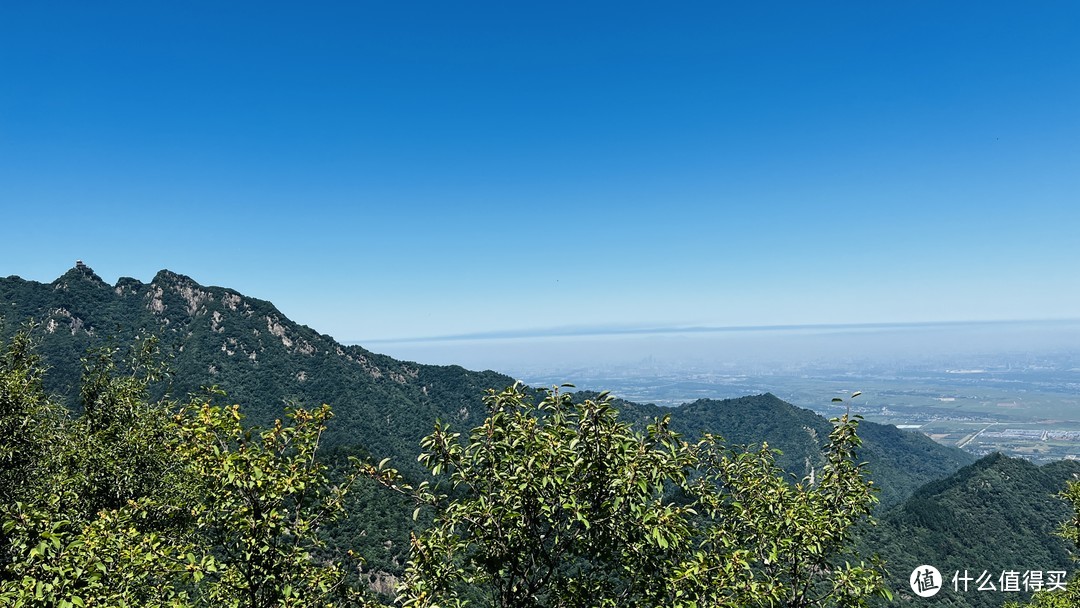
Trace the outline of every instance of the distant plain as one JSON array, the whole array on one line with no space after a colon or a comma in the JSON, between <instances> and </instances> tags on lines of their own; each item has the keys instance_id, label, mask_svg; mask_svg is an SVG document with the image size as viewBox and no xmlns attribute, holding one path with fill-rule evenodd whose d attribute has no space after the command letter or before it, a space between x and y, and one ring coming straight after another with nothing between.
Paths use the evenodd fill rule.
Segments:
<instances>
[{"instance_id":1,"label":"distant plain","mask_svg":"<svg viewBox=\"0 0 1080 608\"><path fill-rule=\"evenodd\" d=\"M770 392L791 403L831 416L843 413L849 405L830 401L861 390L862 395L850 402L851 411L873 421L894 424L980 455L996 451L1041 462L1080 457L1080 320L804 327L658 329L593 332L558 331L546 334L380 342L367 346L390 355L429 363L458 364L477 369L491 368L537 386L571 383L581 389L608 390L627 400L672 406L702 398L724 398Z\"/></svg>"}]
</instances>

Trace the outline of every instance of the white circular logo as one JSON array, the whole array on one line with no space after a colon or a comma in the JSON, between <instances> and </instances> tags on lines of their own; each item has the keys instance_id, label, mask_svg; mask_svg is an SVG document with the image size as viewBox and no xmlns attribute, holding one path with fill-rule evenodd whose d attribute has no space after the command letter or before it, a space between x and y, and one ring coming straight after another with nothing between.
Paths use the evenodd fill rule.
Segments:
<instances>
[{"instance_id":1,"label":"white circular logo","mask_svg":"<svg viewBox=\"0 0 1080 608\"><path fill-rule=\"evenodd\" d=\"M911 574L909 580L910 586L912 590L917 596L925 598L931 597L937 594L941 589L944 582L940 573L935 567L928 565L919 565Z\"/></svg>"}]
</instances>

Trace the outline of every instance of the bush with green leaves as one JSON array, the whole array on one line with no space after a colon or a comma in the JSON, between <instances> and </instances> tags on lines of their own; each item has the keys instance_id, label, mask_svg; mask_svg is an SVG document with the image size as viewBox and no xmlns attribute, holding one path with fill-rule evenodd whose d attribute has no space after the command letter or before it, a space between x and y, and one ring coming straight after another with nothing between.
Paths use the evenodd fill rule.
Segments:
<instances>
[{"instance_id":1,"label":"bush with green leaves","mask_svg":"<svg viewBox=\"0 0 1080 608\"><path fill-rule=\"evenodd\" d=\"M440 481L409 486L384 463L368 472L386 485L434 508L432 527L412 540L411 560L400 591L405 606L461 606L468 600L498 607L583 606L855 606L884 590L879 567L846 564L853 525L868 518L875 495L862 467L853 460L858 441L855 421L837 419L820 476L792 485L766 448L758 453L724 449L714 436L689 446L660 419L641 431L620 420L607 394L579 402L555 389L534 406L520 385L487 396L488 418L464 437L441 424L423 442L420 460Z\"/></svg>"},{"instance_id":2,"label":"bush with green leaves","mask_svg":"<svg viewBox=\"0 0 1080 608\"><path fill-rule=\"evenodd\" d=\"M122 360L115 348L95 352L84 362L83 409L77 417L52 404L40 390L40 364L22 333L0 355L0 429L27 430L0 435L0 455L9 466L4 473L22 472L5 480L5 502L0 505L0 605L7 606L290 607L343 606L365 603L361 594L340 587L342 567L319 553L319 527L342 513L341 499L348 487L331 487L316 454L331 408L290 410L287 421L264 431L243 427L238 406L225 408L198 402L181 409L169 401L150 401L146 387L158 376L151 365L153 342L139 344L132 359Z\"/></svg>"},{"instance_id":3,"label":"bush with green leaves","mask_svg":"<svg viewBox=\"0 0 1080 608\"><path fill-rule=\"evenodd\" d=\"M702 516L697 550L678 566L674 582L680 598L689 598L689 605L720 606L777 605L798 608L825 606L863 606L873 595L891 597L885 586L882 565L875 560L868 564L860 560L852 548L855 526L869 519L876 498L871 482L855 459L858 419L845 416L835 420L825 453L825 466L798 483L792 483L775 461L775 453L765 445L755 452L725 448L716 437L708 436L694 448L700 472L688 491Z\"/></svg>"},{"instance_id":4,"label":"bush with green leaves","mask_svg":"<svg viewBox=\"0 0 1080 608\"><path fill-rule=\"evenodd\" d=\"M238 405L225 408L203 404L177 416L189 474L204 481L204 498L191 508L196 532L204 551L190 568L197 590L211 605L254 608L337 605L349 601L348 591L341 586L344 576L341 564L319 558L319 527L343 514L342 501L348 487L329 487L324 465L316 459L319 440L332 413L328 405L310 411L297 407L288 412L289 425L278 421L272 428L261 431L244 427Z\"/></svg>"},{"instance_id":5,"label":"bush with green leaves","mask_svg":"<svg viewBox=\"0 0 1080 608\"><path fill-rule=\"evenodd\" d=\"M59 433L63 410L46 398L43 386L43 366L40 358L34 350L28 331L19 331L7 344L0 346L0 504L8 504L25 498L44 487L44 481L50 474L49 448Z\"/></svg>"},{"instance_id":6,"label":"bush with green leaves","mask_svg":"<svg viewBox=\"0 0 1080 608\"><path fill-rule=\"evenodd\" d=\"M657 605L663 602L668 566L687 537L690 509L667 500L665 489L685 482L689 467L686 453L663 419L640 433L621 421L607 397L575 403L569 395L552 390L535 406L528 402L521 385L485 397L490 414L484 424L471 430L466 444L448 426L437 424L434 433L422 441L424 452L419 459L435 476L444 475L449 496L435 494L442 487L422 484L414 491L419 500L435 507L435 518L429 531L413 538L411 558L402 589L403 606L461 606L469 597L499 607ZM372 471L392 487L405 491L392 468Z\"/></svg>"},{"instance_id":7,"label":"bush with green leaves","mask_svg":"<svg viewBox=\"0 0 1080 608\"><path fill-rule=\"evenodd\" d=\"M12 559L0 572L0 605L15 607L59 607L86 606L183 608L194 605L188 592L183 548L167 533L151 531L154 525L147 522L149 510L134 502L120 509L101 510L95 517L79 518L66 514L64 502L76 497L69 494L51 494L37 503L18 503L3 506L0 513L6 538L4 549Z\"/></svg>"},{"instance_id":8,"label":"bush with green leaves","mask_svg":"<svg viewBox=\"0 0 1080 608\"><path fill-rule=\"evenodd\" d=\"M84 412L76 418L46 397L41 388L42 364L34 353L27 332L20 332L8 343L0 362L0 429L0 454L12 454L5 472L14 474L4 485L5 500L0 505L0 604L7 606L184 606L186 591L177 582L179 551L186 543L181 504L195 494L185 491L193 487L171 449L168 405L146 401L145 388L149 378L142 353L129 362L124 374L118 371L116 349L98 351L84 362ZM139 345L143 354L153 353L152 341Z\"/></svg>"}]
</instances>

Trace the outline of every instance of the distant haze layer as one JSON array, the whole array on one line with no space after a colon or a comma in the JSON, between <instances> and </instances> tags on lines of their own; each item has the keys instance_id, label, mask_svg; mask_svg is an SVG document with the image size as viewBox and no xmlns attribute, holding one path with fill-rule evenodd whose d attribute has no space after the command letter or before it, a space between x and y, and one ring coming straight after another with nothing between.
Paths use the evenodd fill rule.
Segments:
<instances>
[{"instance_id":1,"label":"distant haze layer","mask_svg":"<svg viewBox=\"0 0 1080 608\"><path fill-rule=\"evenodd\" d=\"M940 359L942 363L969 361L971 357L1025 357L1045 353L1080 351L1080 320L925 324L798 326L743 328L637 329L611 330L557 330L550 333L522 332L517 334L465 336L403 341L365 341L364 346L398 358L433 364L456 364L475 369L492 369L511 374L544 371L572 370L580 367L675 368L699 369L712 367L761 373L766 366L849 365L854 368L874 364L905 365Z\"/></svg>"}]
</instances>

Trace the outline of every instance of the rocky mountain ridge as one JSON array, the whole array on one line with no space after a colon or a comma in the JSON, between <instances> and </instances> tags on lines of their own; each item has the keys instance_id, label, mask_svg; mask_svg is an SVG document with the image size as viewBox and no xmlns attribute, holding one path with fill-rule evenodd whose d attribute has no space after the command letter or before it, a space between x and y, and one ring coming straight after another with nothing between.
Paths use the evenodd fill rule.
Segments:
<instances>
[{"instance_id":1,"label":"rocky mountain ridge","mask_svg":"<svg viewBox=\"0 0 1080 608\"><path fill-rule=\"evenodd\" d=\"M126 346L140 337L157 336L172 377L160 391L180 400L211 385L225 392L229 401L241 404L251 422L265 426L281 415L283 406L331 404L336 416L324 440L328 446L359 445L374 456L391 458L406 470L414 466L419 441L438 418L464 430L480 422L485 413L481 399L486 389L501 389L513 383L512 377L492 371L474 372L455 366L435 366L395 360L354 345L346 346L308 327L294 323L269 302L227 288L203 286L188 276L162 269L148 284L125 276L110 286L82 263L47 285L14 277L0 279L0 299L7 334L32 318L45 362L51 367L47 387L71 406L78 407L79 359L91 348L107 344ZM767 394L739 399L702 400L671 409L622 401L618 406L626 418L642 422L669 412L674 427L692 438L708 431L737 444L768 444L783 451L780 462L797 477L806 474L817 465L818 448L826 439L831 425L823 417ZM949 473L974 460L965 453L936 444L922 435L864 422L864 452L886 505L897 503L927 481Z\"/></svg>"}]
</instances>

